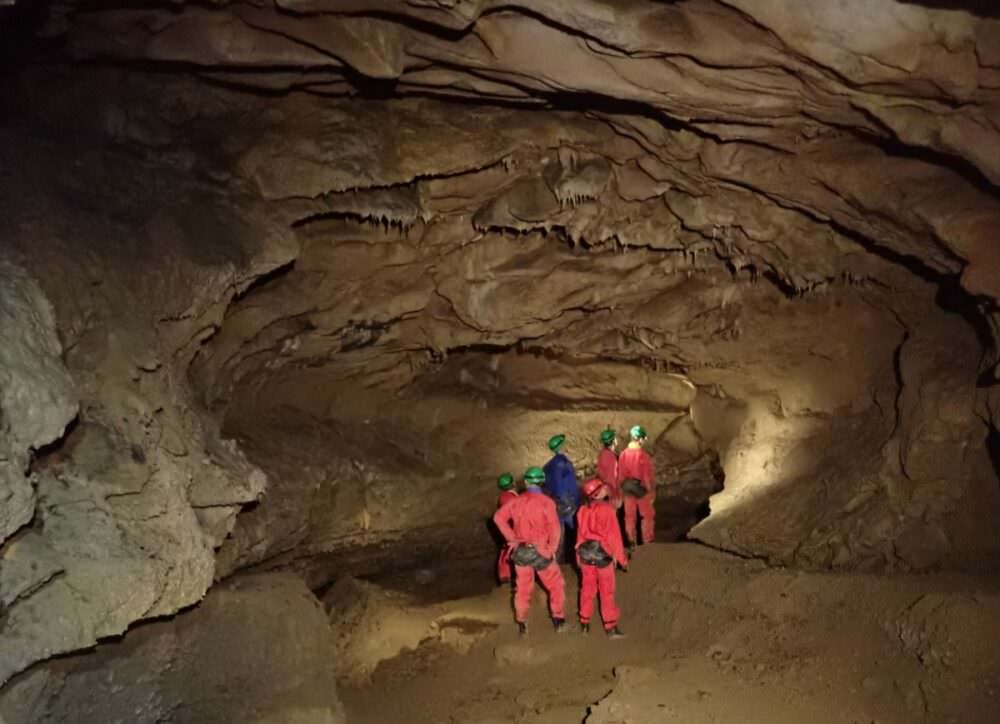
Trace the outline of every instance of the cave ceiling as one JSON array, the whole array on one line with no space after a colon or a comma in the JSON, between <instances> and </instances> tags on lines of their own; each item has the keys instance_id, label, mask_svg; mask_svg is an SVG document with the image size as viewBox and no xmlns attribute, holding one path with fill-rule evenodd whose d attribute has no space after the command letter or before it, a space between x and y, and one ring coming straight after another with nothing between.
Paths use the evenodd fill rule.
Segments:
<instances>
[{"instance_id":1,"label":"cave ceiling","mask_svg":"<svg viewBox=\"0 0 1000 724\"><path fill-rule=\"evenodd\" d=\"M14 221L2 252L24 270L4 274L3 299L30 328L0 354L25 392L2 418L18 430L0 470L18 508L3 518L5 575L17 578L0 622L22 639L0 657L0 681L55 653L71 651L196 602L216 579L245 566L367 549L419 529L452 537L492 497L494 469L522 469L554 426L587 441L599 424L627 425L641 410L653 434L693 455L717 450L727 483L696 535L704 542L748 556L809 567L911 568L996 562L992 528L1000 493L983 440L1000 404L990 372L1000 275L995 248L1000 221L1000 19L989 3L880 0L689 0L680 2L387 0L184 3L54 2L37 18L38 53L0 81L15 113L0 123L0 213ZM308 422L232 432L284 405L311 413ZM457 494L454 449L482 463L481 475ZM59 440L79 420L65 447L33 469L33 451ZM79 612L77 624L48 626L67 607ZM391 420L375 446L364 424ZM30 8L8 0L0 15Z\"/></svg>"}]
</instances>

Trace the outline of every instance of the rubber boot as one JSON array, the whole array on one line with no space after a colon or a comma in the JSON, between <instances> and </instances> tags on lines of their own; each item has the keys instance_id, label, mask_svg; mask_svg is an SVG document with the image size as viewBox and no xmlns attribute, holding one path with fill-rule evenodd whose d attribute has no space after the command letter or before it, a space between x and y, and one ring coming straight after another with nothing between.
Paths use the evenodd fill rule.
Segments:
<instances>
[{"instance_id":1,"label":"rubber boot","mask_svg":"<svg viewBox=\"0 0 1000 724\"><path fill-rule=\"evenodd\" d=\"M568 630L564 619L558 619L554 618L552 620L555 632L558 633L563 633Z\"/></svg>"},{"instance_id":2,"label":"rubber boot","mask_svg":"<svg viewBox=\"0 0 1000 724\"><path fill-rule=\"evenodd\" d=\"M618 626L616 626L606 632L609 639L620 639L625 637L625 635Z\"/></svg>"},{"instance_id":3,"label":"rubber boot","mask_svg":"<svg viewBox=\"0 0 1000 724\"><path fill-rule=\"evenodd\" d=\"M584 635L588 635L590 631L590 624L588 623L581 623L581 628L580 626L581 634Z\"/></svg>"},{"instance_id":4,"label":"rubber boot","mask_svg":"<svg viewBox=\"0 0 1000 724\"><path fill-rule=\"evenodd\" d=\"M524 622L517 622L518 629L518 633L519 637L525 637L528 632L527 624Z\"/></svg>"}]
</instances>

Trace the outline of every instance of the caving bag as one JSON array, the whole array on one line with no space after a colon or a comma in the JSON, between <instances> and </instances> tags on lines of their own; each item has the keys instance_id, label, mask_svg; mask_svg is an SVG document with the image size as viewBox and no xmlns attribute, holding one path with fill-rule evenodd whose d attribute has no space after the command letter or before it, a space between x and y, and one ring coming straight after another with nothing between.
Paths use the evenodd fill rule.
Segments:
<instances>
[{"instance_id":1,"label":"caving bag","mask_svg":"<svg viewBox=\"0 0 1000 724\"><path fill-rule=\"evenodd\" d=\"M580 560L583 564L603 568L611 564L613 561L612 557L604 550L599 541L591 539L586 541L579 546L578 553Z\"/></svg>"},{"instance_id":2,"label":"caving bag","mask_svg":"<svg viewBox=\"0 0 1000 724\"><path fill-rule=\"evenodd\" d=\"M521 543L515 548L511 555L511 560L515 565L531 567L538 571L545 569L552 563L552 559L543 557L534 545Z\"/></svg>"},{"instance_id":3,"label":"caving bag","mask_svg":"<svg viewBox=\"0 0 1000 724\"><path fill-rule=\"evenodd\" d=\"M644 498L648 492L642 484L640 480L633 478L629 478L624 480L621 487L623 492L627 495L634 498Z\"/></svg>"},{"instance_id":4,"label":"caving bag","mask_svg":"<svg viewBox=\"0 0 1000 724\"><path fill-rule=\"evenodd\" d=\"M562 520L574 517L577 510L577 506L576 501L571 493L565 493L555 499L557 516Z\"/></svg>"}]
</instances>

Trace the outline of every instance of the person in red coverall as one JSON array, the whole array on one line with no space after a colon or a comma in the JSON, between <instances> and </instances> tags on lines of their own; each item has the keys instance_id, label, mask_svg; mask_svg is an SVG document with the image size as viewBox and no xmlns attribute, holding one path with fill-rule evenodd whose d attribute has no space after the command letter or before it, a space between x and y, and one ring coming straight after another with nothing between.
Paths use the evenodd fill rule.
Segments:
<instances>
[{"instance_id":1,"label":"person in red coverall","mask_svg":"<svg viewBox=\"0 0 1000 724\"><path fill-rule=\"evenodd\" d=\"M578 510L577 521L578 525L577 558L582 577L579 607L579 612L582 634L589 633L590 620L593 613L594 599L599 594L601 615L605 630L610 638L616 639L625 636L618 626L619 610L615 601L615 564L626 570L628 564L615 509L608 500L609 487L597 477L584 483L582 491L588 502Z\"/></svg>"},{"instance_id":2,"label":"person in red coverall","mask_svg":"<svg viewBox=\"0 0 1000 724\"><path fill-rule=\"evenodd\" d=\"M646 433L643 427L636 425L630 429L630 444L618 457L618 480L625 496L625 527L630 546L633 550L638 543L636 533L637 513L641 518L642 543L646 544L654 541L654 515L655 483L653 462L650 456L643 448L646 438ZM645 490L645 494L640 497L630 496L624 486L628 480L637 480Z\"/></svg>"},{"instance_id":3,"label":"person in red coverall","mask_svg":"<svg viewBox=\"0 0 1000 724\"><path fill-rule=\"evenodd\" d=\"M596 475L609 489L609 500L616 509L622 506L622 495L618 483L618 461L617 452L618 442L614 430L607 429L602 432L600 438L603 447L597 457L596 468Z\"/></svg>"},{"instance_id":4,"label":"person in red coverall","mask_svg":"<svg viewBox=\"0 0 1000 724\"><path fill-rule=\"evenodd\" d=\"M527 634L527 618L530 607L536 573L542 585L548 593L550 615L556 631L561 633L566 630L564 609L565 601L565 584L560 568L553 560L560 538L561 529L554 502L539 488L545 481L544 471L537 467L532 467L525 472L526 491L503 505L494 515L493 520L510 548L515 571L515 595L514 599L515 617L521 636ZM518 548L522 546L532 546L537 554L535 565L518 564Z\"/></svg>"},{"instance_id":5,"label":"person in red coverall","mask_svg":"<svg viewBox=\"0 0 1000 724\"><path fill-rule=\"evenodd\" d=\"M512 473L502 473L498 478L497 484L500 492L497 504L497 509L519 496L518 492L514 489L515 483ZM505 545L500 551L497 566L497 576L501 584L505 583L511 580L512 575L511 573L512 569L510 559L511 548Z\"/></svg>"}]
</instances>

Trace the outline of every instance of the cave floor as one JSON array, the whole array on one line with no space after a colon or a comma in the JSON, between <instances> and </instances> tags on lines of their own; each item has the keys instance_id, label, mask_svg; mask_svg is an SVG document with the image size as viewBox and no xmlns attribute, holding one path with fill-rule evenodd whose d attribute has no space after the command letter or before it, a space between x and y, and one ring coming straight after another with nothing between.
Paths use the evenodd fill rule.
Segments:
<instances>
[{"instance_id":1,"label":"cave floor","mask_svg":"<svg viewBox=\"0 0 1000 724\"><path fill-rule=\"evenodd\" d=\"M435 605L432 632L418 645L380 662L364 682L341 683L341 694L351 724L412 722L640 724L646 722L801 724L882 724L922 722L996 723L1000 713L1000 582L994 576L818 574L770 568L760 562L735 558L698 545L658 544L639 549L630 572L617 574L625 640L610 641L598 630L582 637L574 621L569 633L558 635L549 627L541 593L536 594L528 638L519 641L512 622L509 588ZM576 574L565 567L569 618L575 615Z\"/></svg>"}]
</instances>

